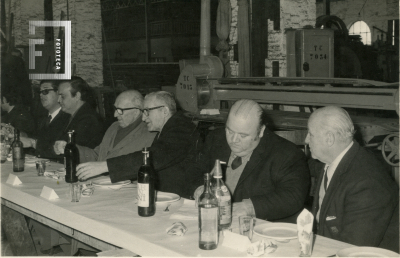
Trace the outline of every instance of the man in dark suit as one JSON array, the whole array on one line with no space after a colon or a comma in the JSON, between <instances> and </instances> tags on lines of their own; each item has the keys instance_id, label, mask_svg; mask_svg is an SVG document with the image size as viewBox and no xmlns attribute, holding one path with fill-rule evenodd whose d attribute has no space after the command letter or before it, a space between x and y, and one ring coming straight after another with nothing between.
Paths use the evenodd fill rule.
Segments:
<instances>
[{"instance_id":1,"label":"man in dark suit","mask_svg":"<svg viewBox=\"0 0 400 258\"><path fill-rule=\"evenodd\" d=\"M4 113L1 117L1 123L5 124L9 124L13 127L19 130L22 136L33 135L35 132L35 124L32 116L29 111L27 107L23 105L20 94L18 91L11 90L3 93L1 97L1 108Z\"/></svg>"},{"instance_id":2,"label":"man in dark suit","mask_svg":"<svg viewBox=\"0 0 400 258\"><path fill-rule=\"evenodd\" d=\"M76 76L72 76L71 80L61 81L59 85L58 93L59 97L58 101L59 101L62 111L71 115L68 125L65 128L61 136L58 140L63 141L67 141L68 137L67 132L74 129L75 143L85 147L94 148L100 144L102 140L104 132L103 131L103 126L98 115L95 110L91 107L90 103L93 99L93 92L89 85L81 78ZM58 148L54 145L54 151L59 154ZM60 142L56 142L56 144L60 144Z\"/></svg>"},{"instance_id":3,"label":"man in dark suit","mask_svg":"<svg viewBox=\"0 0 400 258\"><path fill-rule=\"evenodd\" d=\"M347 112L339 107L330 106L318 109L310 116L308 123L308 134L306 140L310 147L312 157L325 163L325 168L319 175L313 206L313 213L317 222L317 234L359 246L379 246L399 252L399 239L398 208L399 196L398 187L383 165L373 154L353 140L354 126Z\"/></svg>"},{"instance_id":4,"label":"man in dark suit","mask_svg":"<svg viewBox=\"0 0 400 258\"><path fill-rule=\"evenodd\" d=\"M25 149L31 147L35 148L34 154L42 158L56 159L61 158L54 152L53 148L54 142L60 138L70 119L70 115L62 111L58 101L58 96L57 92L58 88L58 81L42 81L40 85L40 97L42 105L48 112L48 116L40 121L36 136L31 138L20 137Z\"/></svg>"},{"instance_id":5,"label":"man in dark suit","mask_svg":"<svg viewBox=\"0 0 400 258\"><path fill-rule=\"evenodd\" d=\"M142 120L146 123L148 131L160 132L155 138L150 148L150 153L154 168L157 171L158 181L156 186L157 190L176 193L185 198L189 198L194 189L188 189L187 181L191 179L191 174L186 172L187 163L196 155L196 150L199 143L199 134L195 126L191 120L176 110L176 104L173 95L167 92L161 91L148 94L145 98ZM84 180L108 171L112 182L135 179L137 178L137 173L143 161L143 154L141 150L130 154L108 159L103 163L99 165L94 165L90 163L79 164L77 173L79 180Z\"/></svg>"},{"instance_id":6,"label":"man in dark suit","mask_svg":"<svg viewBox=\"0 0 400 258\"><path fill-rule=\"evenodd\" d=\"M292 143L278 136L266 128L266 121L264 111L255 101L243 99L236 102L230 110L225 129L218 129L208 134L203 150L202 149L199 161L192 166L200 174L211 172L216 159L226 162L227 166L224 181L232 194L233 208L233 215L251 215L261 219L272 221L278 221L295 222L297 213L302 210L308 192L310 179L305 154Z\"/></svg>"}]
</instances>

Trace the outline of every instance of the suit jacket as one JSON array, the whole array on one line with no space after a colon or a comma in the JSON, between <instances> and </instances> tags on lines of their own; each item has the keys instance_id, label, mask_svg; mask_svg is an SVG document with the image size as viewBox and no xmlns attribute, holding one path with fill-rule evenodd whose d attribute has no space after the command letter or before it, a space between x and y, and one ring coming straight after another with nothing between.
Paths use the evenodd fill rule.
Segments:
<instances>
[{"instance_id":1,"label":"suit jacket","mask_svg":"<svg viewBox=\"0 0 400 258\"><path fill-rule=\"evenodd\" d=\"M253 204L257 218L273 221L279 220L290 222L295 222L298 212L303 209L305 200L308 193L310 181L309 171L304 153L292 143L278 136L266 128L264 134L258 145L254 150L240 177L237 185L232 195L234 203L250 198ZM228 163L231 152L231 150L227 142L224 129L218 129L208 134L204 147L201 152L199 160L193 169L197 170L198 174L209 173L212 169L217 158Z\"/></svg>"},{"instance_id":2,"label":"suit jacket","mask_svg":"<svg viewBox=\"0 0 400 258\"><path fill-rule=\"evenodd\" d=\"M59 139L62 135L63 131L67 125L70 119L70 115L60 110L60 112L56 115L47 127L46 124L47 117L44 118L40 123L39 127L37 131L37 137L36 135L37 140L35 154L39 157L43 158L56 159L60 159L60 156L55 154L53 146L55 141Z\"/></svg>"},{"instance_id":3,"label":"suit jacket","mask_svg":"<svg viewBox=\"0 0 400 258\"><path fill-rule=\"evenodd\" d=\"M192 195L192 188L188 189L188 180L191 180L192 176L190 171L186 172L186 168L190 160L196 156L198 146L201 142L199 137L199 133L194 125L189 118L178 112L171 117L166 123L162 129L161 133L155 139L150 148L150 156L153 166L157 173L158 178L156 188L161 191L176 193L183 197L188 198ZM143 161L143 154L140 150L133 153L113 158L107 160L108 169L110 174L111 181L115 182L137 178L137 173Z\"/></svg>"},{"instance_id":4,"label":"suit jacket","mask_svg":"<svg viewBox=\"0 0 400 258\"><path fill-rule=\"evenodd\" d=\"M106 132L100 145L93 149L87 147L81 146L77 146L79 150L80 158L81 163L85 162L94 161L104 161L107 159L135 152L136 151L141 151L145 147L150 147L155 137L156 133L148 131L145 123L143 122L139 123L135 129L134 129L123 139L114 147L114 141L119 128L120 127L118 122L114 122L109 128Z\"/></svg>"},{"instance_id":5,"label":"suit jacket","mask_svg":"<svg viewBox=\"0 0 400 258\"><path fill-rule=\"evenodd\" d=\"M35 125L34 120L28 109L24 106L19 105L15 105L13 109L8 113L2 116L1 121L3 123L8 123L10 124L21 132L25 132L28 136L32 136L35 132Z\"/></svg>"},{"instance_id":6,"label":"suit jacket","mask_svg":"<svg viewBox=\"0 0 400 258\"><path fill-rule=\"evenodd\" d=\"M58 139L61 140L68 141L68 130L75 130L75 143L79 145L84 146L91 148L94 148L100 144L102 140L103 136L103 126L97 113L88 103L84 103L76 112L72 119L63 131L62 136Z\"/></svg>"},{"instance_id":7,"label":"suit jacket","mask_svg":"<svg viewBox=\"0 0 400 258\"><path fill-rule=\"evenodd\" d=\"M393 216L398 208L399 196L398 188L395 182L385 170L382 163L371 153L354 142L353 145L344 156L338 165L332 177L321 205L320 212L319 223L317 233L324 236L352 244L362 246L379 246L383 240L387 230L389 231L393 230L398 232L392 235L398 240L393 239L392 248L389 243L386 247L399 252L399 235L398 216L397 219L397 227ZM323 173L321 173L317 182L316 194L314 198L313 209L314 217L318 210L319 191L323 177ZM393 217L392 225L389 226Z\"/></svg>"}]
</instances>

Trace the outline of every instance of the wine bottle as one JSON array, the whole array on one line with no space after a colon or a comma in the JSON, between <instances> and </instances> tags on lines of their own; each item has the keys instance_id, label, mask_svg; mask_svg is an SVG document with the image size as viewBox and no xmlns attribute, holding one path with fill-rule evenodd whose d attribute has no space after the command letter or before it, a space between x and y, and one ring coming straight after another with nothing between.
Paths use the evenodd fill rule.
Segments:
<instances>
[{"instance_id":1,"label":"wine bottle","mask_svg":"<svg viewBox=\"0 0 400 258\"><path fill-rule=\"evenodd\" d=\"M215 162L213 179L212 182L211 190L218 200L219 214L219 230L226 229L230 227L232 221L231 202L231 195L228 189L224 183L222 179L222 171L219 159L217 159Z\"/></svg>"},{"instance_id":2,"label":"wine bottle","mask_svg":"<svg viewBox=\"0 0 400 258\"><path fill-rule=\"evenodd\" d=\"M5 135L0 135L1 140L0 143L1 159L1 163L5 163L6 162L8 153L7 152L7 148L6 144Z\"/></svg>"},{"instance_id":3,"label":"wine bottle","mask_svg":"<svg viewBox=\"0 0 400 258\"><path fill-rule=\"evenodd\" d=\"M211 175L207 173L204 176L204 189L203 193L199 196L199 204L198 208L199 214L198 218L199 224L199 248L205 250L212 250L217 248L218 242L218 200L215 196L211 191L210 186Z\"/></svg>"},{"instance_id":4,"label":"wine bottle","mask_svg":"<svg viewBox=\"0 0 400 258\"><path fill-rule=\"evenodd\" d=\"M143 148L143 163L138 172L138 182L137 186L138 192L137 196L138 200L138 215L144 217L154 216L155 212L156 204L155 205L156 194L155 187L156 175L152 165L150 157L147 148Z\"/></svg>"},{"instance_id":5,"label":"wine bottle","mask_svg":"<svg viewBox=\"0 0 400 258\"><path fill-rule=\"evenodd\" d=\"M16 172L23 172L24 170L24 162L25 162L24 158L24 154L23 145L21 141L20 140L20 133L18 129L14 129L14 140L12 144L13 165L13 171Z\"/></svg>"},{"instance_id":6,"label":"wine bottle","mask_svg":"<svg viewBox=\"0 0 400 258\"><path fill-rule=\"evenodd\" d=\"M79 151L74 142L74 130L70 130L69 132L68 130L68 142L65 147L64 152L64 158L66 173L65 177L65 181L68 183L73 183L78 182L78 178L76 174L76 166L79 165Z\"/></svg>"}]
</instances>

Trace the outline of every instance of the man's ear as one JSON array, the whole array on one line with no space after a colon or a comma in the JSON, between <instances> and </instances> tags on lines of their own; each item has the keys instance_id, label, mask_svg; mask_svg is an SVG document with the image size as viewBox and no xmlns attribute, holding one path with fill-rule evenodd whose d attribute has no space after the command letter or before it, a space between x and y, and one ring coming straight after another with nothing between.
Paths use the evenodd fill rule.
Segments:
<instances>
[{"instance_id":1,"label":"man's ear","mask_svg":"<svg viewBox=\"0 0 400 258\"><path fill-rule=\"evenodd\" d=\"M75 96L76 99L77 97L77 100L81 100L81 93L79 92L77 92Z\"/></svg>"},{"instance_id":2,"label":"man's ear","mask_svg":"<svg viewBox=\"0 0 400 258\"><path fill-rule=\"evenodd\" d=\"M335 142L336 138L335 140L335 136L333 132L329 131L328 131L325 136L326 136L326 142L329 147L333 146Z\"/></svg>"}]
</instances>

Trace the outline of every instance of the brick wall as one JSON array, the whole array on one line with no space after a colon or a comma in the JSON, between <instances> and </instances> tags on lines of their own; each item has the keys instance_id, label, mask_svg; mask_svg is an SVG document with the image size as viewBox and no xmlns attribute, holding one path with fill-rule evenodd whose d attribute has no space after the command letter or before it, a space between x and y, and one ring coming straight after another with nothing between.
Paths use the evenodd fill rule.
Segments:
<instances>
[{"instance_id":1,"label":"brick wall","mask_svg":"<svg viewBox=\"0 0 400 258\"><path fill-rule=\"evenodd\" d=\"M101 11L100 0L69 0L68 12L69 14L69 20L71 20L71 41L72 47L71 51L72 59L72 67L76 67L75 75L80 76L88 82L91 87L99 87L103 86L103 54L102 50ZM53 0L53 20L60 20L61 10L67 15L67 6L65 0ZM58 29L55 32L55 37L58 37Z\"/></svg>"},{"instance_id":2,"label":"brick wall","mask_svg":"<svg viewBox=\"0 0 400 258\"><path fill-rule=\"evenodd\" d=\"M315 0L281 0L280 15L281 18L280 23L280 30L273 30L273 22L269 21L268 36L268 41L269 45L268 54L268 59L265 60L265 76L270 77L272 76L272 61L279 61L279 75L282 77L286 76L286 40L285 29L290 28L302 28L307 25L315 26L316 16L316 5ZM231 45L237 44L237 13L238 11L237 0L230 0L232 11L232 19L230 36L229 37ZM238 74L238 67L240 64L233 60L234 56L233 49L229 53L231 60L231 75L235 78Z\"/></svg>"},{"instance_id":3,"label":"brick wall","mask_svg":"<svg viewBox=\"0 0 400 258\"><path fill-rule=\"evenodd\" d=\"M316 18L316 5L315 0L281 0L280 13L280 30L273 30L274 26L273 22L269 20L268 29L268 41L269 45L268 50L268 58L265 63L265 77L272 77L272 61L279 61L279 77L286 77L286 37L285 30L289 28L298 29L308 25L314 26Z\"/></svg>"},{"instance_id":4,"label":"brick wall","mask_svg":"<svg viewBox=\"0 0 400 258\"><path fill-rule=\"evenodd\" d=\"M399 0L376 0L372 1L358 0L339 0L337 1L331 1L330 8L330 14L337 16L343 20L347 27L349 29L352 24L357 21L361 20L367 23L370 28L371 32L371 42L376 41L377 35L381 35L381 31L372 28L374 26L382 30L387 31L387 20L399 19ZM317 17L323 15L323 3L317 3Z\"/></svg>"}]
</instances>

